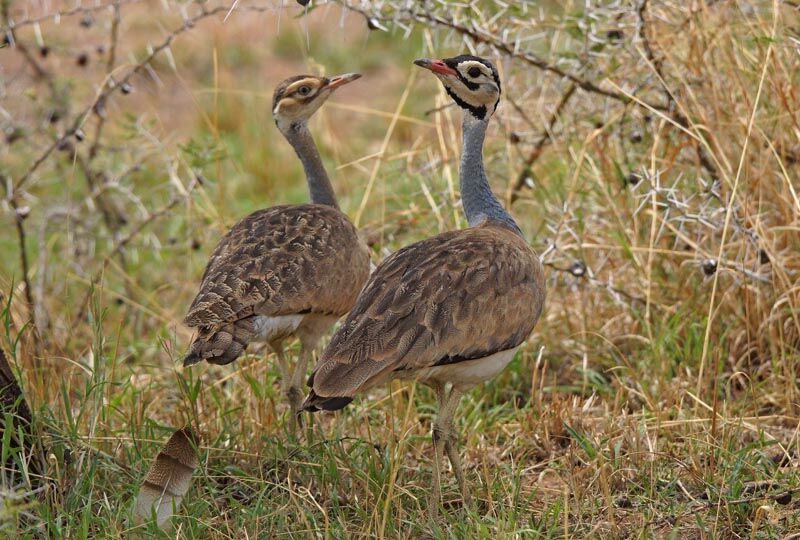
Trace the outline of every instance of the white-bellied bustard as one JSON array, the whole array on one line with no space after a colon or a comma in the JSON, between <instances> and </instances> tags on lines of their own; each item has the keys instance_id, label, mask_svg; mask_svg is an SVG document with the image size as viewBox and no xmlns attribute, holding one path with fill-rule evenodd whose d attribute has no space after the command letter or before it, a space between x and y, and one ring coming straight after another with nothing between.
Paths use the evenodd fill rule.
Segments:
<instances>
[{"instance_id":1,"label":"white-bellied bustard","mask_svg":"<svg viewBox=\"0 0 800 540\"><path fill-rule=\"evenodd\" d=\"M312 204L275 206L252 213L233 226L213 251L205 271L199 291L185 319L187 326L198 328L198 332L184 361L185 367L205 360L214 364L227 364L237 359L252 341L267 342L277 356L282 387L291 407L290 425L293 432L302 395L300 388L305 377L308 360L322 336L335 321L351 309L369 274L369 253L352 223L339 209L333 189L307 124L308 120L336 89L360 77L355 73L329 78L304 75L289 78L278 85L273 96L273 114L277 127L292 146L303 164L311 197ZM289 368L282 341L296 336L301 341L302 353L293 371Z\"/></svg>"},{"instance_id":2,"label":"white-bellied bustard","mask_svg":"<svg viewBox=\"0 0 800 540\"><path fill-rule=\"evenodd\" d=\"M499 75L491 62L474 56L461 56L443 60L420 59L414 63L433 72L442 82L448 94L463 110L463 146L460 171L460 187L464 211L471 227L444 233L403 248L388 257L373 273L350 314L329 343L308 383L313 388L303 404L303 410L337 410L348 404L357 393L394 378L416 379L435 388L439 407L433 430L435 472L430 504L431 516L436 514L441 497L439 473L444 452L448 455L465 501L467 492L457 448L453 417L463 392L497 375L513 358L517 350L530 334L541 313L545 298L545 285L542 265L523 237L517 225L491 191L483 166L482 150L486 127L501 98Z\"/></svg>"}]
</instances>

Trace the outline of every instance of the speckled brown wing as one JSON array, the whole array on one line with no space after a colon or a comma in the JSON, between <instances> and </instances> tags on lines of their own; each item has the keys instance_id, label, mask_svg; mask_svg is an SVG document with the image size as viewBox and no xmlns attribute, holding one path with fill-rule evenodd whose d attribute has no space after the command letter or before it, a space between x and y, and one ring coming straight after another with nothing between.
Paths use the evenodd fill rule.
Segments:
<instances>
[{"instance_id":1,"label":"speckled brown wing","mask_svg":"<svg viewBox=\"0 0 800 540\"><path fill-rule=\"evenodd\" d=\"M193 302L185 319L185 324L201 329L184 363L188 365L204 359L214 363L230 363L243 352L254 331L254 315L274 316L312 313L341 316L350 310L369 274L369 253L351 222L337 209L324 205L306 204L274 207L250 214L231 229L215 248L205 271L199 293Z\"/></svg>"},{"instance_id":2,"label":"speckled brown wing","mask_svg":"<svg viewBox=\"0 0 800 540\"><path fill-rule=\"evenodd\" d=\"M347 319L332 338L309 382L313 389L305 405L310 409L327 397L344 404L357 392L385 379L390 372L420 370L428 367L483 357L518 346L528 337L541 313L545 297L543 269L535 254L522 238L503 226L487 224L478 227L441 234L399 250L376 269Z\"/></svg>"}]
</instances>

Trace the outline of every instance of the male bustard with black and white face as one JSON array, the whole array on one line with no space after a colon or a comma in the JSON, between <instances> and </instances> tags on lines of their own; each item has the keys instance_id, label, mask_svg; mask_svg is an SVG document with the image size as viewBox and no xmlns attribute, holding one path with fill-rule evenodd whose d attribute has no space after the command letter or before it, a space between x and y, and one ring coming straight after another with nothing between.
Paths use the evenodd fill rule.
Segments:
<instances>
[{"instance_id":1,"label":"male bustard with black and white face","mask_svg":"<svg viewBox=\"0 0 800 540\"><path fill-rule=\"evenodd\" d=\"M294 430L308 361L321 337L336 320L351 309L369 274L369 252L350 221L339 209L333 189L307 124L308 120L336 89L360 77L355 73L331 78L303 75L290 78L279 84L274 92L272 112L278 129L293 147L301 161L307 178L312 204L276 206L254 212L235 225L217 245L206 268L200 289L185 319L187 325L199 329L184 363L186 367L204 360L214 364L228 364L237 359L252 341L267 342L277 355L282 387L291 407L290 426ZM301 356L294 370L289 369L282 342L291 337L299 338L302 348Z\"/></svg>"},{"instance_id":2,"label":"male bustard with black and white face","mask_svg":"<svg viewBox=\"0 0 800 540\"><path fill-rule=\"evenodd\" d=\"M463 392L497 375L513 358L517 350L530 334L541 313L545 298L544 271L537 257L525 241L519 228L491 191L483 166L482 149L487 124L500 99L500 81L496 70L490 61L472 56L463 56L442 60L419 59L414 63L435 73L449 94L463 110L463 145L460 172L460 184L463 206L470 228L447 232L406 247L389 256L373 273L350 314L333 337L309 381L312 390L302 406L306 410L335 410L346 406L357 393L393 378L414 378L435 388L439 409L433 428L435 473L430 503L431 515L436 515L441 494L439 475L444 452L448 455L464 499L468 497L457 447L453 416Z\"/></svg>"}]
</instances>

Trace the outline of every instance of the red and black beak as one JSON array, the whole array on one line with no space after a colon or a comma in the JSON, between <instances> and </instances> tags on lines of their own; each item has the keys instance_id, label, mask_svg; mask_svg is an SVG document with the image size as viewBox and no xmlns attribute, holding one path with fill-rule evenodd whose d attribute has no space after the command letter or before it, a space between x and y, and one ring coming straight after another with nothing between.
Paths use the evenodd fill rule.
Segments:
<instances>
[{"instance_id":1,"label":"red and black beak","mask_svg":"<svg viewBox=\"0 0 800 540\"><path fill-rule=\"evenodd\" d=\"M451 67L447 65L444 61L426 58L421 58L414 61L414 64L423 68L427 69L436 74L455 76L457 75L457 71Z\"/></svg>"}]
</instances>

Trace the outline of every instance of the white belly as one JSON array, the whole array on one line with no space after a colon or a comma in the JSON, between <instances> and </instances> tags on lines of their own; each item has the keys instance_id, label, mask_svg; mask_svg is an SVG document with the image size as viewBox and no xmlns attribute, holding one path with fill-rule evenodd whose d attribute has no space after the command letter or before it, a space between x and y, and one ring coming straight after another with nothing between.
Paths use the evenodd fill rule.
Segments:
<instances>
[{"instance_id":1,"label":"white belly","mask_svg":"<svg viewBox=\"0 0 800 540\"><path fill-rule=\"evenodd\" d=\"M418 372L417 377L420 381L435 380L444 383L450 383L461 390L465 390L482 383L494 377L504 369L513 359L518 347L499 352L486 357L439 366L432 367Z\"/></svg>"},{"instance_id":2,"label":"white belly","mask_svg":"<svg viewBox=\"0 0 800 540\"><path fill-rule=\"evenodd\" d=\"M255 319L255 330L257 339L262 341L269 342L276 339L286 338L294 333L303 321L305 315L299 314L297 315L271 316L257 316Z\"/></svg>"}]
</instances>

